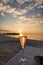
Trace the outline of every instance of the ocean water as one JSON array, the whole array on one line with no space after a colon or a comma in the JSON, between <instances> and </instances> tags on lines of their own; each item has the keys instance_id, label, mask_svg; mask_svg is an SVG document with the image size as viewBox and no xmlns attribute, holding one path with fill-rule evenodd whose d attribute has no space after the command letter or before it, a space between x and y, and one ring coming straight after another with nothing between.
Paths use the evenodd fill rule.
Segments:
<instances>
[{"instance_id":1,"label":"ocean water","mask_svg":"<svg viewBox=\"0 0 43 65\"><path fill-rule=\"evenodd\" d=\"M29 39L38 40L43 41L43 34L30 34L26 37Z\"/></svg>"},{"instance_id":2,"label":"ocean water","mask_svg":"<svg viewBox=\"0 0 43 65\"><path fill-rule=\"evenodd\" d=\"M28 34L27 37L27 39L38 40L43 41L43 34ZM11 37L15 37L19 38L19 35L10 35Z\"/></svg>"}]
</instances>

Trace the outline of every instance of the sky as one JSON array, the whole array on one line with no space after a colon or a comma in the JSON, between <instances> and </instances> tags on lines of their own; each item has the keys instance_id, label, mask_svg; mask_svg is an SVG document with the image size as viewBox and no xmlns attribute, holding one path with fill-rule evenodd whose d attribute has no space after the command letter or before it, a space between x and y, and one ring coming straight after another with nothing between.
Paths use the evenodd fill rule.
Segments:
<instances>
[{"instance_id":1,"label":"sky","mask_svg":"<svg viewBox=\"0 0 43 65\"><path fill-rule=\"evenodd\" d=\"M43 0L0 0L0 31L7 31L16 32L20 32L33 33L43 33Z\"/></svg>"}]
</instances>

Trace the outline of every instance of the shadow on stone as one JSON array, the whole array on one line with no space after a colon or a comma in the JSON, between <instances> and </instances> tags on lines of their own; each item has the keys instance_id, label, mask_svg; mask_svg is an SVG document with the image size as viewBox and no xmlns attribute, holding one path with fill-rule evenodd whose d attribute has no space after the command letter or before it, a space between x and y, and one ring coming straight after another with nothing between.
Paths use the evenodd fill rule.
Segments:
<instances>
[{"instance_id":1,"label":"shadow on stone","mask_svg":"<svg viewBox=\"0 0 43 65\"><path fill-rule=\"evenodd\" d=\"M43 56L35 56L34 59L37 64L38 65L43 65Z\"/></svg>"}]
</instances>

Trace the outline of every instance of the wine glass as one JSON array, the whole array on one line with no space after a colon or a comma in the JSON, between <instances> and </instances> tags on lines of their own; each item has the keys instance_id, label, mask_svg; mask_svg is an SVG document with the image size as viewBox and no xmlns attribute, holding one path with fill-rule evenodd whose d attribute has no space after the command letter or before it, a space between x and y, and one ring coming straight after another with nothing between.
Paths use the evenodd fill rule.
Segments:
<instances>
[{"instance_id":1,"label":"wine glass","mask_svg":"<svg viewBox=\"0 0 43 65\"><path fill-rule=\"evenodd\" d=\"M23 57L19 60L25 62L26 61L26 57L24 57L24 47L26 43L27 36L20 34L19 39L20 39L20 43L22 47L23 51Z\"/></svg>"}]
</instances>

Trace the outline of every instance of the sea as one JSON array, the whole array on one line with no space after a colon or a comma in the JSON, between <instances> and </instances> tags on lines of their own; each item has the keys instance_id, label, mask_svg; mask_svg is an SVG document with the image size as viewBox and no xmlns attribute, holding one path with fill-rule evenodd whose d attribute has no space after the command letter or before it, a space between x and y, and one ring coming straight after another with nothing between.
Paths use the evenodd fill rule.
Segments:
<instances>
[{"instance_id":1,"label":"sea","mask_svg":"<svg viewBox=\"0 0 43 65\"><path fill-rule=\"evenodd\" d=\"M43 34L30 34L26 37L28 37L28 39L38 40L43 41Z\"/></svg>"},{"instance_id":2,"label":"sea","mask_svg":"<svg viewBox=\"0 0 43 65\"><path fill-rule=\"evenodd\" d=\"M43 34L28 34L27 37L27 39L36 40L38 40L43 41ZM9 36L19 38L19 35L11 35Z\"/></svg>"}]
</instances>

